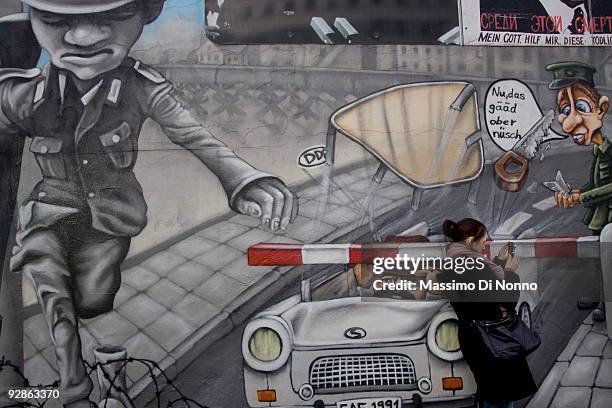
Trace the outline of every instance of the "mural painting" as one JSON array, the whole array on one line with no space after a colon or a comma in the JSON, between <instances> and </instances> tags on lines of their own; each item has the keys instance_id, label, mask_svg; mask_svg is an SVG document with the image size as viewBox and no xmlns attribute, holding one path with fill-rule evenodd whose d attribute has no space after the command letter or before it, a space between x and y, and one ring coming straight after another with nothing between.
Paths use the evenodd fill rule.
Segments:
<instances>
[{"instance_id":1,"label":"mural painting","mask_svg":"<svg viewBox=\"0 0 612 408\"><path fill-rule=\"evenodd\" d=\"M610 304L610 185L607 128L612 66L606 47L498 47L449 45L459 33L456 5L439 4L448 14L421 19L432 35L392 29L393 20L384 7L348 12L340 6L274 2L257 6L248 1L28 0L0 7L0 125L4 263L0 299L0 406L49 407L377 407L570 406L573 397L601 407L610 402L609 326L605 310ZM487 333L503 325L515 336L495 344ZM591 2L561 2L565 6L595 15ZM554 34L575 36L575 24ZM562 13L546 3L549 16Z\"/></svg>"}]
</instances>

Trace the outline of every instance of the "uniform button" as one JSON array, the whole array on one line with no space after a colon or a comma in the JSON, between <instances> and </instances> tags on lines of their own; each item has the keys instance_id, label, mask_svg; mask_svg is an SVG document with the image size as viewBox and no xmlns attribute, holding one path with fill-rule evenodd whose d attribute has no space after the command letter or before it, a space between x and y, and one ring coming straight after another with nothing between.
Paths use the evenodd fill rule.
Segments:
<instances>
[{"instance_id":1,"label":"uniform button","mask_svg":"<svg viewBox=\"0 0 612 408\"><path fill-rule=\"evenodd\" d=\"M95 193L94 192L90 192L89 194L88 192L88 197L91 198L95 197Z\"/></svg>"},{"instance_id":2,"label":"uniform button","mask_svg":"<svg viewBox=\"0 0 612 408\"><path fill-rule=\"evenodd\" d=\"M82 160L82 164L85 165L87 165L89 163L87 159L83 159L85 160Z\"/></svg>"},{"instance_id":3,"label":"uniform button","mask_svg":"<svg viewBox=\"0 0 612 408\"><path fill-rule=\"evenodd\" d=\"M43 191L42 191L38 193L38 197L41 198L43 198L47 196L47 193Z\"/></svg>"},{"instance_id":4,"label":"uniform button","mask_svg":"<svg viewBox=\"0 0 612 408\"><path fill-rule=\"evenodd\" d=\"M42 146L40 150L42 152L40 153L46 154L48 151L48 147L46 146Z\"/></svg>"},{"instance_id":5,"label":"uniform button","mask_svg":"<svg viewBox=\"0 0 612 408\"><path fill-rule=\"evenodd\" d=\"M119 142L121 139L119 135L115 134L112 137L112 141L115 143L119 143Z\"/></svg>"}]
</instances>

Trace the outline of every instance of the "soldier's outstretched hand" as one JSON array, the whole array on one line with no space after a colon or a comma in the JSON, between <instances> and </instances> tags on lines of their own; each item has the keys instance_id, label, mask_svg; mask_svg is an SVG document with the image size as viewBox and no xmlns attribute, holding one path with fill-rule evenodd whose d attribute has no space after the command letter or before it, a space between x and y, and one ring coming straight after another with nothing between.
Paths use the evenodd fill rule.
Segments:
<instances>
[{"instance_id":1,"label":"soldier's outstretched hand","mask_svg":"<svg viewBox=\"0 0 612 408\"><path fill-rule=\"evenodd\" d=\"M271 178L263 178L250 183L236 198L235 205L236 209L243 214L260 218L262 226L273 231L281 230L285 230L290 222L296 218L298 211L298 200L296 195L288 189L284 183L277 179Z\"/></svg>"}]
</instances>

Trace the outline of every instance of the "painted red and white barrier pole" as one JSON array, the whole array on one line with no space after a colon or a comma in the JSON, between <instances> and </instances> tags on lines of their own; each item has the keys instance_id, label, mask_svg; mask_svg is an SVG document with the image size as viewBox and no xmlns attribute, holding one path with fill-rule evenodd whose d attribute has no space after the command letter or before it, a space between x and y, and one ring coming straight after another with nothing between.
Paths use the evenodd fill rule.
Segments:
<instances>
[{"instance_id":1,"label":"painted red and white barrier pole","mask_svg":"<svg viewBox=\"0 0 612 408\"><path fill-rule=\"evenodd\" d=\"M381 257L393 257L405 254L416 256L444 256L445 248L448 242L427 242L423 243L363 243L341 244L301 244L259 243L248 248L248 262L250 266L289 266L319 264L365 264L372 263L374 258ZM600 258L600 248L599 237L593 236L583 237L543 238L523 240L514 240L516 255L522 258L542 258L546 257L563 258ZM507 241L489 241L483 253L488 256L496 254Z\"/></svg>"}]
</instances>

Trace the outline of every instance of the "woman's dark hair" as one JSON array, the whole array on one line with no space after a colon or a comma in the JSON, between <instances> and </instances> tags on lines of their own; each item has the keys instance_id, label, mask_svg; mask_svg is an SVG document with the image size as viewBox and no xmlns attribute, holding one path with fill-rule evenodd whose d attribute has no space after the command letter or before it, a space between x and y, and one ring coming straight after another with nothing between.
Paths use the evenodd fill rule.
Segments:
<instances>
[{"instance_id":1,"label":"woman's dark hair","mask_svg":"<svg viewBox=\"0 0 612 408\"><path fill-rule=\"evenodd\" d=\"M470 218L465 218L457 222L450 220L445 220L442 227L445 235L456 242L462 241L470 237L474 238L477 240L481 239L486 233L486 228L484 224L477 220Z\"/></svg>"}]
</instances>

